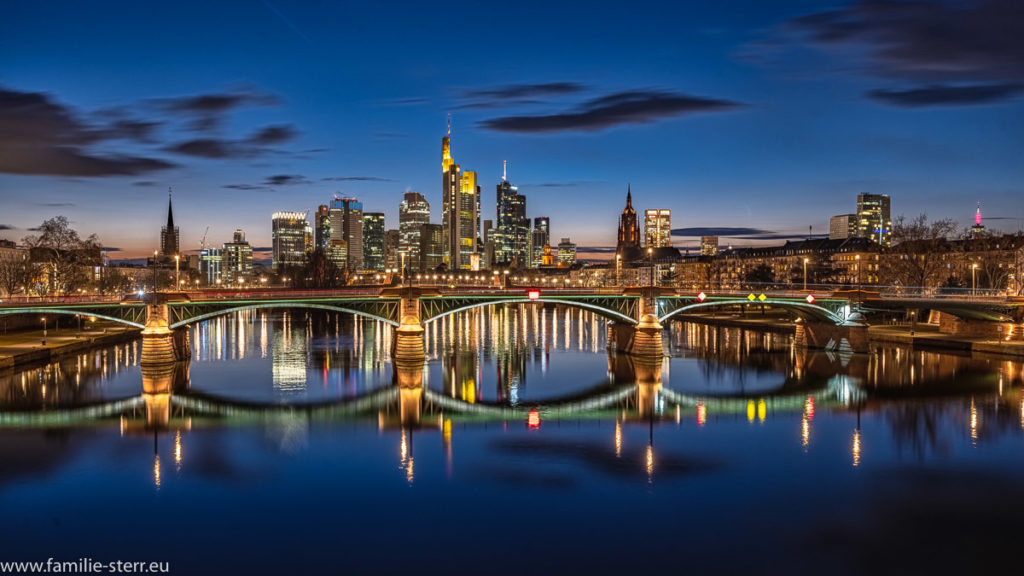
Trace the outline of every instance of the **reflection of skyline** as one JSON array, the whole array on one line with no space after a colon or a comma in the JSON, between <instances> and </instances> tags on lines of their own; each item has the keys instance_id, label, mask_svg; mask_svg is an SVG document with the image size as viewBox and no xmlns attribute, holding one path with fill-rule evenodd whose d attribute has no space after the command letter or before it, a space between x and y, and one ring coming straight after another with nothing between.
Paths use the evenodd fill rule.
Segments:
<instances>
[{"instance_id":1,"label":"reflection of skyline","mask_svg":"<svg viewBox=\"0 0 1024 576\"><path fill-rule=\"evenodd\" d=\"M62 357L47 364L0 372L0 406L13 409L80 405L95 403L109 398L108 384L127 370L137 370L141 349L140 342L137 340ZM139 385L127 386L119 397L129 397L141 391Z\"/></svg>"}]
</instances>

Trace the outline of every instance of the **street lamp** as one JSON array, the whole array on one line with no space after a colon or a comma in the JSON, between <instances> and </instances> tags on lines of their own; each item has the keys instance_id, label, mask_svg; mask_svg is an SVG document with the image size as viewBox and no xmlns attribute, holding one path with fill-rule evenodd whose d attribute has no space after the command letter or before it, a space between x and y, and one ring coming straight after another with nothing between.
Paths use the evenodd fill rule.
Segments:
<instances>
[{"instance_id":1,"label":"street lamp","mask_svg":"<svg viewBox=\"0 0 1024 576\"><path fill-rule=\"evenodd\" d=\"M157 262L158 250L154 250L153 263L153 291L156 292L157 290Z\"/></svg>"},{"instance_id":2,"label":"street lamp","mask_svg":"<svg viewBox=\"0 0 1024 576\"><path fill-rule=\"evenodd\" d=\"M803 290L806 291L807 289L807 266L809 259L807 258L803 258Z\"/></svg>"},{"instance_id":3,"label":"street lamp","mask_svg":"<svg viewBox=\"0 0 1024 576\"><path fill-rule=\"evenodd\" d=\"M976 276L976 270L978 266L977 263L972 263L971 269L972 273L972 297L976 295L976 284L975 280Z\"/></svg>"},{"instance_id":4,"label":"street lamp","mask_svg":"<svg viewBox=\"0 0 1024 576\"><path fill-rule=\"evenodd\" d=\"M615 283L616 287L620 286L621 281L620 277L621 269L621 254L616 254L616 272Z\"/></svg>"},{"instance_id":5,"label":"street lamp","mask_svg":"<svg viewBox=\"0 0 1024 576\"><path fill-rule=\"evenodd\" d=\"M855 257L856 263L855 267L856 271L856 279L858 287L858 290L862 289L860 285L861 283L860 267L859 263L860 259L860 255L858 253Z\"/></svg>"},{"instance_id":6,"label":"street lamp","mask_svg":"<svg viewBox=\"0 0 1024 576\"><path fill-rule=\"evenodd\" d=\"M653 255L653 248L649 247L647 250L649 258L650 278L652 288L655 284L654 276Z\"/></svg>"},{"instance_id":7,"label":"street lamp","mask_svg":"<svg viewBox=\"0 0 1024 576\"><path fill-rule=\"evenodd\" d=\"M180 255L175 253L175 282L178 286L180 290L179 267Z\"/></svg>"}]
</instances>

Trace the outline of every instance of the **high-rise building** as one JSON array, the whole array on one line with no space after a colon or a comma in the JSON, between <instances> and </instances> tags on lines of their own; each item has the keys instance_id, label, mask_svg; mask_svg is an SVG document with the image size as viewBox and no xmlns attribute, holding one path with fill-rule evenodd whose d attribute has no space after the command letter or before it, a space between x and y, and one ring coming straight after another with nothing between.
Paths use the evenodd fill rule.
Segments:
<instances>
[{"instance_id":1,"label":"high-rise building","mask_svg":"<svg viewBox=\"0 0 1024 576\"><path fill-rule=\"evenodd\" d=\"M719 237L716 235L701 236L701 256L715 256L718 254L719 242Z\"/></svg>"},{"instance_id":2,"label":"high-rise building","mask_svg":"<svg viewBox=\"0 0 1024 576\"><path fill-rule=\"evenodd\" d=\"M442 164L443 174L442 197L442 223L444 238L444 258L450 270L471 269L471 255L477 252L477 243L479 231L479 187L476 180L476 172L470 171L463 172L458 164L454 163L450 150L450 122L448 133L442 140Z\"/></svg>"},{"instance_id":3,"label":"high-rise building","mask_svg":"<svg viewBox=\"0 0 1024 576\"><path fill-rule=\"evenodd\" d=\"M883 246L889 246L891 242L891 232L892 224L890 216L890 199L888 195L862 193L857 195L857 236L868 239Z\"/></svg>"},{"instance_id":4,"label":"high-rise building","mask_svg":"<svg viewBox=\"0 0 1024 576\"><path fill-rule=\"evenodd\" d=\"M179 228L174 225L171 198L171 192L169 188L168 195L168 207L167 222L165 226L161 228L160 249L161 255L166 257L171 258L179 253Z\"/></svg>"},{"instance_id":5,"label":"high-rise building","mask_svg":"<svg viewBox=\"0 0 1024 576\"><path fill-rule=\"evenodd\" d=\"M385 267L385 215L381 212L368 212L363 214L363 242L364 264L363 269L367 271L383 271Z\"/></svg>"},{"instance_id":6,"label":"high-rise building","mask_svg":"<svg viewBox=\"0 0 1024 576\"><path fill-rule=\"evenodd\" d=\"M502 182L497 185L497 216L494 240L495 263L505 265L517 265L524 268L530 259L528 254L530 243L530 222L526 215L526 199L524 195L518 193L517 188L507 180L507 170L503 174Z\"/></svg>"},{"instance_id":7,"label":"high-rise building","mask_svg":"<svg viewBox=\"0 0 1024 576\"><path fill-rule=\"evenodd\" d=\"M546 246L550 247L550 221L549 217L536 217L534 220L534 228L531 237L531 266L535 268L542 265Z\"/></svg>"},{"instance_id":8,"label":"high-rise building","mask_svg":"<svg viewBox=\"0 0 1024 576\"><path fill-rule=\"evenodd\" d=\"M671 246L671 209L647 209L645 212L645 243L647 248L659 248Z\"/></svg>"},{"instance_id":9,"label":"high-rise building","mask_svg":"<svg viewBox=\"0 0 1024 576\"><path fill-rule=\"evenodd\" d=\"M830 217L829 238L835 240L842 240L848 238L857 236L857 214L841 214Z\"/></svg>"},{"instance_id":10,"label":"high-rise building","mask_svg":"<svg viewBox=\"0 0 1024 576\"><path fill-rule=\"evenodd\" d=\"M629 186L627 186L627 204L620 216L620 221L618 231L617 253L625 259L628 255L624 252L631 250L636 251L640 249L640 235L636 212L632 206L631 197L631 191Z\"/></svg>"},{"instance_id":11,"label":"high-rise building","mask_svg":"<svg viewBox=\"0 0 1024 576\"><path fill-rule=\"evenodd\" d=\"M420 236L420 261L421 271L425 273L432 272L444 262L444 238L442 225L428 223L421 225Z\"/></svg>"},{"instance_id":12,"label":"high-rise building","mask_svg":"<svg viewBox=\"0 0 1024 576\"><path fill-rule=\"evenodd\" d=\"M205 248L200 251L199 268L199 272L206 284L212 286L216 284L217 279L222 278L222 274L223 250L215 248Z\"/></svg>"},{"instance_id":13,"label":"high-rise building","mask_svg":"<svg viewBox=\"0 0 1024 576\"><path fill-rule=\"evenodd\" d=\"M398 269L402 266L408 266L408 256L404 253L400 253L400 231L397 229L390 229L385 231L385 269Z\"/></svg>"},{"instance_id":14,"label":"high-rise building","mask_svg":"<svg viewBox=\"0 0 1024 576\"><path fill-rule=\"evenodd\" d=\"M558 261L560 265L570 266L576 263L576 244L571 242L570 238L562 238L558 246Z\"/></svg>"},{"instance_id":15,"label":"high-rise building","mask_svg":"<svg viewBox=\"0 0 1024 576\"><path fill-rule=\"evenodd\" d=\"M222 249L221 278L223 282L228 284L250 279L253 272L253 252L250 244L246 241L245 232L239 229L234 232L232 242L223 244Z\"/></svg>"},{"instance_id":16,"label":"high-rise building","mask_svg":"<svg viewBox=\"0 0 1024 576\"><path fill-rule=\"evenodd\" d=\"M405 266L410 270L415 271L420 270L420 235L421 225L430 223L430 205L422 194L418 192L406 192L399 208L399 242L398 249L405 254Z\"/></svg>"},{"instance_id":17,"label":"high-rise building","mask_svg":"<svg viewBox=\"0 0 1024 576\"><path fill-rule=\"evenodd\" d=\"M977 205L976 213L974 217L974 223L971 228L972 237L978 237L984 235L985 231L985 227L982 223L982 217L980 205L980 200Z\"/></svg>"},{"instance_id":18,"label":"high-rise building","mask_svg":"<svg viewBox=\"0 0 1024 576\"><path fill-rule=\"evenodd\" d=\"M284 268L304 265L306 257L306 234L308 226L303 212L277 212L272 215L272 270L276 272Z\"/></svg>"},{"instance_id":19,"label":"high-rise building","mask_svg":"<svg viewBox=\"0 0 1024 576\"><path fill-rule=\"evenodd\" d=\"M331 238L332 242L340 241L345 243L347 259L343 267L352 273L357 273L364 267L363 240L363 206L356 198L344 198L336 197L330 202Z\"/></svg>"},{"instance_id":20,"label":"high-rise building","mask_svg":"<svg viewBox=\"0 0 1024 576\"><path fill-rule=\"evenodd\" d=\"M320 205L317 210L314 216L314 249L325 249L331 238L331 230L330 211L327 205Z\"/></svg>"},{"instance_id":21,"label":"high-rise building","mask_svg":"<svg viewBox=\"0 0 1024 576\"><path fill-rule=\"evenodd\" d=\"M483 244L483 254L481 267L488 269L494 266L495 260L495 237L496 231L493 226L494 220L483 220L482 238Z\"/></svg>"}]
</instances>

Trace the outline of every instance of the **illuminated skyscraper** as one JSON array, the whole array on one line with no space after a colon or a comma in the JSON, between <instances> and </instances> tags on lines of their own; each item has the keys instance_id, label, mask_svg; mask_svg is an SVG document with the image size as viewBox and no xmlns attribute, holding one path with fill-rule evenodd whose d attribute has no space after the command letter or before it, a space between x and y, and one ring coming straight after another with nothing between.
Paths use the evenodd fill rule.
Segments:
<instances>
[{"instance_id":1,"label":"illuminated skyscraper","mask_svg":"<svg viewBox=\"0 0 1024 576\"><path fill-rule=\"evenodd\" d=\"M363 238L364 270L371 271L383 271L385 267L385 215L381 212L371 212L363 214Z\"/></svg>"},{"instance_id":2,"label":"illuminated skyscraper","mask_svg":"<svg viewBox=\"0 0 1024 576\"><path fill-rule=\"evenodd\" d=\"M503 171L503 181L497 185L497 225L494 235L495 249L495 263L503 265L510 265L515 264L521 267L526 267L530 259L528 254L530 243L529 235L530 231L530 222L526 215L526 199L524 195L518 193L517 188L507 180L507 171Z\"/></svg>"},{"instance_id":3,"label":"illuminated skyscraper","mask_svg":"<svg viewBox=\"0 0 1024 576\"><path fill-rule=\"evenodd\" d=\"M463 172L460 166L453 161L450 149L450 121L448 133L442 140L442 166L443 170L442 221L444 240L444 258L450 270L471 269L471 256L477 252L477 242L479 231L479 186L477 186L476 172L470 171Z\"/></svg>"},{"instance_id":4,"label":"illuminated skyscraper","mask_svg":"<svg viewBox=\"0 0 1024 576\"><path fill-rule=\"evenodd\" d=\"M398 250L405 253L405 265L407 269L414 271L420 270L420 233L422 225L430 223L430 205L422 194L418 192L406 192L399 208L399 239Z\"/></svg>"},{"instance_id":5,"label":"illuminated skyscraper","mask_svg":"<svg viewBox=\"0 0 1024 576\"><path fill-rule=\"evenodd\" d=\"M356 198L343 198L335 197L330 204L331 240L333 244L344 243L347 257L345 267L349 272L356 273L362 270L364 264L363 243L363 206Z\"/></svg>"},{"instance_id":6,"label":"illuminated skyscraper","mask_svg":"<svg viewBox=\"0 0 1024 576\"><path fill-rule=\"evenodd\" d=\"M570 266L576 263L576 244L571 242L570 238L562 238L558 246L557 256L559 264Z\"/></svg>"},{"instance_id":7,"label":"illuminated skyscraper","mask_svg":"<svg viewBox=\"0 0 1024 576\"><path fill-rule=\"evenodd\" d=\"M647 209L645 212L645 239L646 247L652 248L671 247L671 211L668 209Z\"/></svg>"},{"instance_id":8,"label":"illuminated skyscraper","mask_svg":"<svg viewBox=\"0 0 1024 576\"><path fill-rule=\"evenodd\" d=\"M701 236L701 256L717 256L719 247L719 237L716 235L708 235L704 236Z\"/></svg>"},{"instance_id":9,"label":"illuminated skyscraper","mask_svg":"<svg viewBox=\"0 0 1024 576\"><path fill-rule=\"evenodd\" d=\"M420 232L420 264L422 272L427 273L432 272L444 262L444 245L443 226L436 224L422 224Z\"/></svg>"},{"instance_id":10,"label":"illuminated skyscraper","mask_svg":"<svg viewBox=\"0 0 1024 576\"><path fill-rule=\"evenodd\" d=\"M843 240L852 237L857 236L857 214L841 214L830 217L829 239L838 240Z\"/></svg>"},{"instance_id":11,"label":"illuminated skyscraper","mask_svg":"<svg viewBox=\"0 0 1024 576\"><path fill-rule=\"evenodd\" d=\"M171 192L169 188L168 193L168 210L166 226L161 228L161 234L160 247L161 255L172 258L179 253L179 231L178 227L174 225L171 198Z\"/></svg>"},{"instance_id":12,"label":"illuminated skyscraper","mask_svg":"<svg viewBox=\"0 0 1024 576\"><path fill-rule=\"evenodd\" d=\"M306 256L306 233L308 226L303 212L277 212L272 215L272 270L276 272L284 267L299 266L304 265Z\"/></svg>"},{"instance_id":13,"label":"illuminated skyscraper","mask_svg":"<svg viewBox=\"0 0 1024 576\"><path fill-rule=\"evenodd\" d=\"M868 194L864 193L857 196L857 236L868 239L883 246L889 246L891 241L891 232L892 224L890 216L890 199L888 195Z\"/></svg>"},{"instance_id":14,"label":"illuminated skyscraper","mask_svg":"<svg viewBox=\"0 0 1024 576\"><path fill-rule=\"evenodd\" d=\"M320 205L315 213L314 222L315 231L314 238L314 249L325 249L330 241L331 237L331 227L330 212L327 205Z\"/></svg>"},{"instance_id":15,"label":"illuminated skyscraper","mask_svg":"<svg viewBox=\"0 0 1024 576\"><path fill-rule=\"evenodd\" d=\"M984 235L985 231L985 227L982 223L982 217L980 205L980 202L978 202L975 216L974 217L974 224L971 228L972 237L978 237Z\"/></svg>"},{"instance_id":16,"label":"illuminated skyscraper","mask_svg":"<svg viewBox=\"0 0 1024 576\"><path fill-rule=\"evenodd\" d=\"M550 246L550 221L549 217L536 217L534 220L534 228L531 237L531 267L535 268L542 265L545 251L545 246Z\"/></svg>"},{"instance_id":17,"label":"illuminated skyscraper","mask_svg":"<svg viewBox=\"0 0 1024 576\"><path fill-rule=\"evenodd\" d=\"M385 268L394 269L398 269L403 263L403 258L399 252L400 240L400 232L396 229L390 229L385 231ZM401 253L405 254L404 263L408 267L408 253Z\"/></svg>"},{"instance_id":18,"label":"illuminated skyscraper","mask_svg":"<svg viewBox=\"0 0 1024 576\"><path fill-rule=\"evenodd\" d=\"M250 244L246 241L245 232L239 229L234 232L232 242L222 244L221 275L223 282L230 284L242 280L249 280L253 270L253 252Z\"/></svg>"}]
</instances>

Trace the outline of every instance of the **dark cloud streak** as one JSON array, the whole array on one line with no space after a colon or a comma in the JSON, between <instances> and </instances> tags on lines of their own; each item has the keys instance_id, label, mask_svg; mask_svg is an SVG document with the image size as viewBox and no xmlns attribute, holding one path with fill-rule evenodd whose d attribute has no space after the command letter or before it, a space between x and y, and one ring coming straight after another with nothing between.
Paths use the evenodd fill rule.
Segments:
<instances>
[{"instance_id":1,"label":"dark cloud streak","mask_svg":"<svg viewBox=\"0 0 1024 576\"><path fill-rule=\"evenodd\" d=\"M951 86L947 85L934 85L904 90L888 90L880 89L867 92L867 96L872 99L884 103L904 107L948 106L986 104L1007 99L1019 94L1024 88L1021 84L990 84L986 85Z\"/></svg>"}]
</instances>

